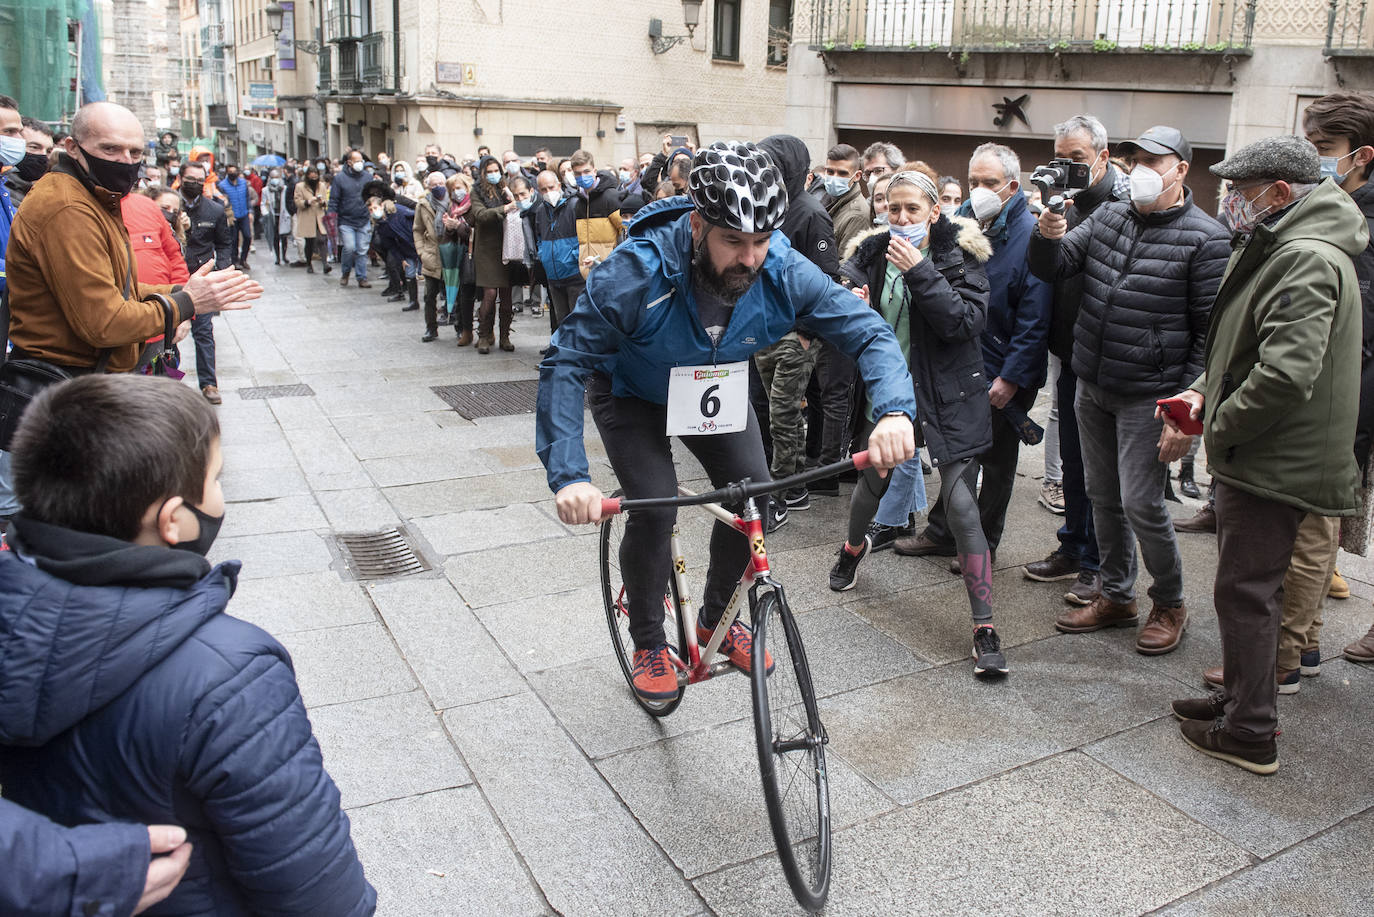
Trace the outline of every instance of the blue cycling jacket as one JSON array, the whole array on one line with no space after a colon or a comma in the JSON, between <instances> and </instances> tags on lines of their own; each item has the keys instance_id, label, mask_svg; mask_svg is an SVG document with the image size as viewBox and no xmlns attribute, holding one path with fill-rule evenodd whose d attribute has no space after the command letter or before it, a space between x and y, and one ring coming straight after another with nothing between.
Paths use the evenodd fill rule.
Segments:
<instances>
[{"instance_id":1,"label":"blue cycling jacket","mask_svg":"<svg viewBox=\"0 0 1374 917\"><path fill-rule=\"evenodd\" d=\"M540 368L536 423L536 447L554 492L569 484L590 479L583 439L584 381L594 371L611 377L613 394L666 404L671 367L741 362L796 328L822 338L857 361L878 415L899 411L915 419L916 407L912 380L892 330L879 314L851 292L839 286L789 245L783 233L775 231L758 279L738 301L718 347L712 344L699 319L689 277L692 255L689 202L679 197L656 202L638 212L627 239L590 273L587 288L555 334Z\"/></svg>"}]
</instances>

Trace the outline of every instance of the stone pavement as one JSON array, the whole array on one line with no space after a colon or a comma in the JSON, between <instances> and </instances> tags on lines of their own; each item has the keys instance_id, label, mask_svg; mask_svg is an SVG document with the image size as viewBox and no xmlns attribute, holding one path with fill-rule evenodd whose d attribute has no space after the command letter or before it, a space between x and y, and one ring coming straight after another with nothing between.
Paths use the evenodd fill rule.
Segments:
<instances>
[{"instance_id":1,"label":"stone pavement","mask_svg":"<svg viewBox=\"0 0 1374 917\"><path fill-rule=\"evenodd\" d=\"M429 387L533 378L547 319L517 316L514 354L456 351L449 328L437 343L421 344L422 321L369 291L339 289L336 278L271 265L258 253L251 264L269 292L254 310L217 319L228 517L211 559L242 558L244 575L230 611L273 632L291 651L306 704L384 915L767 915L797 913L772 853L757 774L746 680L729 677L691 688L674 716L654 721L634 705L611 654L597 584L595 531L559 524L533 447L532 414L466 421ZM1065 586L1025 582L1018 566L1048 553L1058 521L1036 504L1042 453L1027 448L995 579L997 620L1013 673L1001 684L971 678L968 611L961 584L938 562L879 553L863 563L857 589L837 595L824 585L848 501L821 497L770 540L774 564L798 608L831 741L835 866L828 914L1374 914L1374 671L1342 661L1339 649L1370 627L1374 561L1341 556L1356 598L1327 604L1322 674L1282 701L1281 771L1257 778L1186 748L1166 703L1201 691L1200 671L1220 658L1210 593L1215 549L1211 536L1182 536L1192 625L1179 652L1152 659L1135 654L1131 630L1065 637L1051 627ZM350 577L333 535L405 526L433 570L364 584ZM242 387L307 384L314 395L245 401ZM682 515L691 560L704 557L705 519L693 510ZM614 486L593 430L589 451L598 485ZM685 461L682 479L700 479L700 468Z\"/></svg>"}]
</instances>

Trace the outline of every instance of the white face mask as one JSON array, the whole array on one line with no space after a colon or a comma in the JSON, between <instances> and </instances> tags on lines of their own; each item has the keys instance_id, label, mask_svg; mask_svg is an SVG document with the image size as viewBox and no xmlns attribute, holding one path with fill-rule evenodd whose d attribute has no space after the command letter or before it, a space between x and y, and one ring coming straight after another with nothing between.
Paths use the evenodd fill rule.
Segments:
<instances>
[{"instance_id":1,"label":"white face mask","mask_svg":"<svg viewBox=\"0 0 1374 917\"><path fill-rule=\"evenodd\" d=\"M969 195L969 201L971 209L976 219L981 222L986 222L996 217L1005 205L998 192L984 187L980 186L972 189Z\"/></svg>"},{"instance_id":2,"label":"white face mask","mask_svg":"<svg viewBox=\"0 0 1374 917\"><path fill-rule=\"evenodd\" d=\"M511 161L505 164L505 170L508 175L514 176L520 173L521 169L520 163L517 161Z\"/></svg>"},{"instance_id":3,"label":"white face mask","mask_svg":"<svg viewBox=\"0 0 1374 917\"><path fill-rule=\"evenodd\" d=\"M1162 174L1142 163L1138 163L1132 170L1130 174L1130 196L1133 204L1140 206L1149 206L1156 202L1166 189L1164 183ZM1167 187L1172 188L1178 181L1176 180ZM1167 170L1165 174L1174 170L1176 165Z\"/></svg>"},{"instance_id":4,"label":"white face mask","mask_svg":"<svg viewBox=\"0 0 1374 917\"><path fill-rule=\"evenodd\" d=\"M577 186L575 176L571 171L568 171L563 174L565 185L569 188L574 190Z\"/></svg>"},{"instance_id":5,"label":"white face mask","mask_svg":"<svg viewBox=\"0 0 1374 917\"><path fill-rule=\"evenodd\" d=\"M562 200L562 192L558 190L551 190L544 192L544 198L551 206L555 206Z\"/></svg>"}]
</instances>

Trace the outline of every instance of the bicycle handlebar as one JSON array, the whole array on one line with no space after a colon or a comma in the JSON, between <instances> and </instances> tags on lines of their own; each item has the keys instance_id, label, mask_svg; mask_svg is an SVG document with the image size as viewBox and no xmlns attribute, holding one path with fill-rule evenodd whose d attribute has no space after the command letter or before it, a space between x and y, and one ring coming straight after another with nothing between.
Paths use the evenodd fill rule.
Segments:
<instances>
[{"instance_id":1,"label":"bicycle handlebar","mask_svg":"<svg viewBox=\"0 0 1374 917\"><path fill-rule=\"evenodd\" d=\"M791 488L853 469L864 470L871 466L868 451L855 453L845 460L781 479L755 483L747 478L710 492L683 496L627 500L623 498L603 498L601 502L601 515L605 517L636 509L690 506L711 503L738 503L748 498Z\"/></svg>"}]
</instances>

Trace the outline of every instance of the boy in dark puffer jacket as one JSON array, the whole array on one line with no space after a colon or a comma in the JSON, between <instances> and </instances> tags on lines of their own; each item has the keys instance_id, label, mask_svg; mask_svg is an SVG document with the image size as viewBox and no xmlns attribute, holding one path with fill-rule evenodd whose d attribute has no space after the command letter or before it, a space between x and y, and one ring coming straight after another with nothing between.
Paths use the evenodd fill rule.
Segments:
<instances>
[{"instance_id":1,"label":"boy in dark puffer jacket","mask_svg":"<svg viewBox=\"0 0 1374 917\"><path fill-rule=\"evenodd\" d=\"M195 391L168 380L138 376L88 375L51 387L32 402L13 441L14 483L25 508L8 531L10 551L0 552L0 779L6 797L67 826L113 821L184 825L192 847L189 869L172 896L148 913L162 915L373 914L376 898L355 853L337 789L323 767L286 650L267 633L224 613L240 568L236 561L211 568L205 557L224 517L219 430L214 413Z\"/></svg>"}]
</instances>

